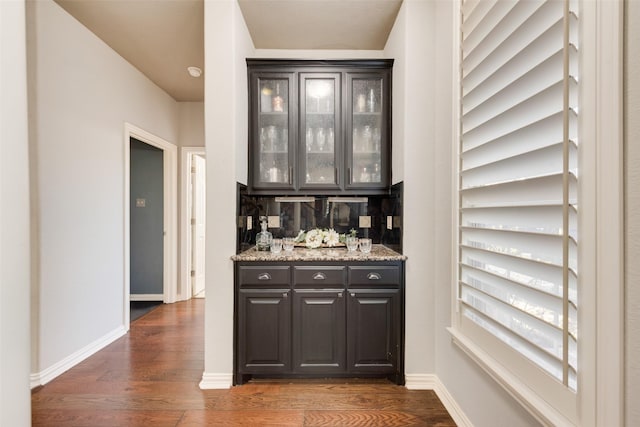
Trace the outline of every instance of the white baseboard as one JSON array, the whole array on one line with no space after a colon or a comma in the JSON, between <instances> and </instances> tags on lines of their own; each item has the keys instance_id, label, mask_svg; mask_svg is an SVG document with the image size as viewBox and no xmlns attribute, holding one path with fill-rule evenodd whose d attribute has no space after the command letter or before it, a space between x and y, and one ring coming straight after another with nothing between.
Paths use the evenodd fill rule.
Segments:
<instances>
[{"instance_id":1,"label":"white baseboard","mask_svg":"<svg viewBox=\"0 0 640 427\"><path fill-rule=\"evenodd\" d=\"M123 325L93 342L60 361L40 372L30 374L30 384L32 389L38 386L44 385L84 360L110 344L117 339L125 335L127 331Z\"/></svg>"},{"instance_id":2,"label":"white baseboard","mask_svg":"<svg viewBox=\"0 0 640 427\"><path fill-rule=\"evenodd\" d=\"M164 295L162 294L130 294L130 301L164 301Z\"/></svg>"},{"instance_id":3,"label":"white baseboard","mask_svg":"<svg viewBox=\"0 0 640 427\"><path fill-rule=\"evenodd\" d=\"M436 374L405 374L405 386L411 390L433 390L447 410L455 422L458 427L473 427L473 425Z\"/></svg>"},{"instance_id":4,"label":"white baseboard","mask_svg":"<svg viewBox=\"0 0 640 427\"><path fill-rule=\"evenodd\" d=\"M233 383L233 375L224 373L208 373L204 372L202 378L202 380L199 384L200 389L227 389L232 387Z\"/></svg>"},{"instance_id":5,"label":"white baseboard","mask_svg":"<svg viewBox=\"0 0 640 427\"><path fill-rule=\"evenodd\" d=\"M405 385L407 389L414 390L435 390L437 382L440 382L435 374L405 374Z\"/></svg>"}]
</instances>

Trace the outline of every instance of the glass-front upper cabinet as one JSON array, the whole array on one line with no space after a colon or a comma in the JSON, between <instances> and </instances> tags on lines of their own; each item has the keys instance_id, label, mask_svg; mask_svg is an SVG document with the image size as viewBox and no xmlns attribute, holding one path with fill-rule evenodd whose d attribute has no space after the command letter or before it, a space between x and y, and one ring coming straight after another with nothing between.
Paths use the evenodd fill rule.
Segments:
<instances>
[{"instance_id":1,"label":"glass-front upper cabinet","mask_svg":"<svg viewBox=\"0 0 640 427\"><path fill-rule=\"evenodd\" d=\"M290 134L293 110L291 100L293 99L292 92L293 75L286 73L281 74L267 73L254 77L251 86L253 104L255 125L250 127L250 132L253 132L253 184L255 188L272 189L294 189L294 154L290 143L292 136Z\"/></svg>"},{"instance_id":2,"label":"glass-front upper cabinet","mask_svg":"<svg viewBox=\"0 0 640 427\"><path fill-rule=\"evenodd\" d=\"M388 192L391 179L391 81L393 59L338 60L303 60L247 59L249 86L249 149L248 191L254 194L277 195L339 195L344 194L357 195L384 194Z\"/></svg>"},{"instance_id":3,"label":"glass-front upper cabinet","mask_svg":"<svg viewBox=\"0 0 640 427\"><path fill-rule=\"evenodd\" d=\"M347 162L347 189L375 187L386 187L389 183L389 157L388 153L389 127L388 123L389 111L389 79L383 74L359 74L351 73L347 75L348 97L348 109Z\"/></svg>"},{"instance_id":4,"label":"glass-front upper cabinet","mask_svg":"<svg viewBox=\"0 0 640 427\"><path fill-rule=\"evenodd\" d=\"M320 188L325 189L340 189L341 177L340 162L342 158L341 152L340 99L341 84L340 73L330 74L300 73L300 124L298 132L300 136L299 151L300 155L299 188L304 189Z\"/></svg>"}]
</instances>

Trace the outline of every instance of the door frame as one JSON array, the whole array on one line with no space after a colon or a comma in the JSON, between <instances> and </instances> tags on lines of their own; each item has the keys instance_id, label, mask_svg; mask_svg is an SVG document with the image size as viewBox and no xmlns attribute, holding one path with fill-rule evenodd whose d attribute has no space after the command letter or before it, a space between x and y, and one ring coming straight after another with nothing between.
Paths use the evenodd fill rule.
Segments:
<instances>
[{"instance_id":1,"label":"door frame","mask_svg":"<svg viewBox=\"0 0 640 427\"><path fill-rule=\"evenodd\" d=\"M196 155L206 156L205 147L181 147L181 186L180 219L180 246L181 262L180 273L181 283L180 287L181 291L180 296L180 300L187 300L192 298L191 265L192 267L192 244L191 221L190 212L193 201L192 192L190 188L191 180L191 171L193 164L193 157Z\"/></svg>"},{"instance_id":2,"label":"door frame","mask_svg":"<svg viewBox=\"0 0 640 427\"><path fill-rule=\"evenodd\" d=\"M124 213L124 278L123 321L126 329L129 330L130 318L130 177L131 168L130 157L130 139L134 138L159 149L163 151L163 195L164 199L163 214L164 229L163 250L163 303L172 303L176 301L177 289L177 146L159 137L129 123L125 121L124 128Z\"/></svg>"}]
</instances>

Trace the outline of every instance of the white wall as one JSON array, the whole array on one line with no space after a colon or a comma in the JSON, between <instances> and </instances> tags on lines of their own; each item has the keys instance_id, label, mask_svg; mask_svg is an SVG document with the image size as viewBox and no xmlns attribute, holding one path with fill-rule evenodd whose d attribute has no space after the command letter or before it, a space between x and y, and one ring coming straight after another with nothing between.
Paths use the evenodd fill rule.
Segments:
<instances>
[{"instance_id":1,"label":"white wall","mask_svg":"<svg viewBox=\"0 0 640 427\"><path fill-rule=\"evenodd\" d=\"M28 144L25 15L25 5L24 0L0 1L0 426L29 426L31 419L29 381L30 364L29 315L30 260L29 253L29 203Z\"/></svg>"},{"instance_id":2,"label":"white wall","mask_svg":"<svg viewBox=\"0 0 640 427\"><path fill-rule=\"evenodd\" d=\"M205 2L205 68L207 75L205 87L205 139L207 162L207 221L208 225L206 239L207 244L206 259L205 370L201 387L206 388L230 387L232 378L233 360L233 264L229 257L235 253L236 239L236 181L246 181L246 154L242 154L242 146L246 151L247 119L247 98L245 57L253 55L253 48L237 2L233 0L221 0L214 2Z\"/></svg>"},{"instance_id":3,"label":"white wall","mask_svg":"<svg viewBox=\"0 0 640 427\"><path fill-rule=\"evenodd\" d=\"M179 102L178 104L179 118L179 132L177 144L182 147L204 147L205 142L204 131L204 102Z\"/></svg>"},{"instance_id":4,"label":"white wall","mask_svg":"<svg viewBox=\"0 0 640 427\"><path fill-rule=\"evenodd\" d=\"M408 386L411 386L412 375L431 374L435 372L434 355L434 255L439 249L434 239L434 192L436 187L434 171L435 125L435 106L433 102L435 87L435 59L434 46L435 7L433 2L404 1L384 52L387 57L394 58L393 105L393 138L394 156L402 155L400 159L393 159L394 181L404 178L404 218L403 253L409 257L406 266L406 303L405 368Z\"/></svg>"},{"instance_id":5,"label":"white wall","mask_svg":"<svg viewBox=\"0 0 640 427\"><path fill-rule=\"evenodd\" d=\"M627 427L640 425L640 407L638 401L640 394L640 329L640 265L637 261L640 257L640 108L640 2L627 0L626 5L626 41L625 52L626 58L625 89L626 130L625 135L626 157L625 167L626 207L626 275L625 279L626 287L626 422Z\"/></svg>"},{"instance_id":6,"label":"white wall","mask_svg":"<svg viewBox=\"0 0 640 427\"><path fill-rule=\"evenodd\" d=\"M179 131L177 103L51 0L28 2L28 45L30 124L32 180L31 185L34 228L33 244L38 250L34 259L35 281L33 291L39 298L31 309L37 321L33 336L34 357L31 371L45 381L124 331L123 322L124 279L123 275L124 213L124 122L129 122L168 141L177 143Z\"/></svg>"}]
</instances>

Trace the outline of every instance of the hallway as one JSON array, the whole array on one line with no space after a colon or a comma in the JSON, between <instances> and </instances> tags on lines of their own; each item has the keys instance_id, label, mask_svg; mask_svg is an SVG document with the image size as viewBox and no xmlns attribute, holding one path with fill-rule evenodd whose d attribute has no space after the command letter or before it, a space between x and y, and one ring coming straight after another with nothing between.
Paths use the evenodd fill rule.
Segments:
<instances>
[{"instance_id":1,"label":"hallway","mask_svg":"<svg viewBox=\"0 0 640 427\"><path fill-rule=\"evenodd\" d=\"M33 426L200 426L209 425L232 426L432 426L446 427L455 425L433 391L410 391L385 381L334 380L280 381L257 381L227 390L200 390L198 386L204 367L204 299L194 299L173 304L164 304L131 324L129 333L49 383L32 392Z\"/></svg>"}]
</instances>

